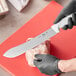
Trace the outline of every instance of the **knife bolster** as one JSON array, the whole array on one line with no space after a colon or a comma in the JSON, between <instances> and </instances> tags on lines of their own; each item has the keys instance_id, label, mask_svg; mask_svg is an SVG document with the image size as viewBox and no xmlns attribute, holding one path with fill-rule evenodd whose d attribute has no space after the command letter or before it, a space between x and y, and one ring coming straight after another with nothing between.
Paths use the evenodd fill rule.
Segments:
<instances>
[{"instance_id":1,"label":"knife bolster","mask_svg":"<svg viewBox=\"0 0 76 76\"><path fill-rule=\"evenodd\" d=\"M59 27L59 25L58 24L54 24L51 28L57 33L59 33L60 32Z\"/></svg>"}]
</instances>

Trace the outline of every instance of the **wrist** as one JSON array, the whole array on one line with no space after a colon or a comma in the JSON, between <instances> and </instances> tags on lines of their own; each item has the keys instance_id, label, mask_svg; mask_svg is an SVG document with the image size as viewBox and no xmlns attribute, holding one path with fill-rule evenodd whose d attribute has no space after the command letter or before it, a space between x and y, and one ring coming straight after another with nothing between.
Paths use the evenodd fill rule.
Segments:
<instances>
[{"instance_id":1,"label":"wrist","mask_svg":"<svg viewBox=\"0 0 76 76\"><path fill-rule=\"evenodd\" d=\"M70 72L68 70L70 66L70 63L68 63L68 60L60 60L58 63L58 67L61 72Z\"/></svg>"},{"instance_id":2,"label":"wrist","mask_svg":"<svg viewBox=\"0 0 76 76\"><path fill-rule=\"evenodd\" d=\"M65 61L61 60L58 62L58 67L61 72L64 72L64 66L63 68L64 64L64 62Z\"/></svg>"}]
</instances>

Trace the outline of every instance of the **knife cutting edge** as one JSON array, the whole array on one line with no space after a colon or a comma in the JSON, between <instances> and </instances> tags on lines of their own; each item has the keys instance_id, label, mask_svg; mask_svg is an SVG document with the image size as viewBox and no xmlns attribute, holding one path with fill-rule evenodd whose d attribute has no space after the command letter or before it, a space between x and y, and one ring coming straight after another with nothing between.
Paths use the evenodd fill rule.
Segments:
<instances>
[{"instance_id":1,"label":"knife cutting edge","mask_svg":"<svg viewBox=\"0 0 76 76\"><path fill-rule=\"evenodd\" d=\"M18 46L14 47L10 49L6 52L5 52L3 56L10 58L13 58L21 55L30 49L31 49L37 46L48 39L52 37L58 33L60 32L60 28L64 27L64 25L68 23L68 18L73 16L71 15L70 15L66 17L58 23L53 25L54 26L50 26L52 27L50 28L44 32L32 39L31 40L24 43Z\"/></svg>"}]
</instances>

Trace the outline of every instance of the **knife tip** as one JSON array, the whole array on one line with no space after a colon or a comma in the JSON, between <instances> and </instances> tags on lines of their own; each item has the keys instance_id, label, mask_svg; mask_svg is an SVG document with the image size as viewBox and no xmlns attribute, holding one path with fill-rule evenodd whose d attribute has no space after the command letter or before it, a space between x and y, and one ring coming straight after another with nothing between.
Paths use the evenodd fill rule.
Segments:
<instances>
[{"instance_id":1,"label":"knife tip","mask_svg":"<svg viewBox=\"0 0 76 76\"><path fill-rule=\"evenodd\" d=\"M13 57L9 55L8 56L6 52L4 55L3 53L3 56L9 58L13 58Z\"/></svg>"},{"instance_id":2,"label":"knife tip","mask_svg":"<svg viewBox=\"0 0 76 76\"><path fill-rule=\"evenodd\" d=\"M2 55L5 57L10 57L6 54L6 53Z\"/></svg>"}]
</instances>

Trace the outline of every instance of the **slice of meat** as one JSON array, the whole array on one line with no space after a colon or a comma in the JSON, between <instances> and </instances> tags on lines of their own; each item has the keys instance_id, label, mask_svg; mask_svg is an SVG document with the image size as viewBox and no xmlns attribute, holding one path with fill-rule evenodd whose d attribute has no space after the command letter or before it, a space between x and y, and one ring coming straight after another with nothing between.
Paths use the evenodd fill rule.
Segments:
<instances>
[{"instance_id":1,"label":"slice of meat","mask_svg":"<svg viewBox=\"0 0 76 76\"><path fill-rule=\"evenodd\" d=\"M35 54L46 54L50 53L50 40L46 40L46 41L42 43L36 47L27 51L25 55L26 57L27 63L28 61L29 66L34 67L35 67L33 63L34 58L35 59L34 55L35 57ZM31 39L33 38L29 38L27 41Z\"/></svg>"}]
</instances>

